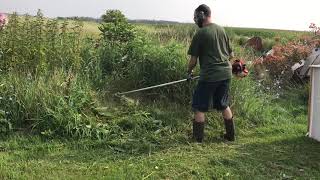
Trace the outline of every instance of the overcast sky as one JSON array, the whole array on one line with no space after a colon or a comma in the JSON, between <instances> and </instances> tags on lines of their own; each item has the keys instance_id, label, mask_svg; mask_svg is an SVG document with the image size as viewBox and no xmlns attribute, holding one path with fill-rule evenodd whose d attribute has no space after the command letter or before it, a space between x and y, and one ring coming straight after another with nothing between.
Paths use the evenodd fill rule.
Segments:
<instances>
[{"instance_id":1,"label":"overcast sky","mask_svg":"<svg viewBox=\"0 0 320 180\"><path fill-rule=\"evenodd\" d=\"M35 14L37 9L41 9L45 16L51 17L64 16L78 16L99 17L108 9L119 9L130 19L169 20L183 22L192 22L193 14L194 9L199 5L204 3L210 6L213 12L213 20L217 23L226 26L249 27L286 29L299 30L308 30L309 23L313 22L320 25L320 15L319 11L320 5L320 0L241 0L0 0L0 12L10 13L15 12L22 14L26 13L31 14Z\"/></svg>"}]
</instances>

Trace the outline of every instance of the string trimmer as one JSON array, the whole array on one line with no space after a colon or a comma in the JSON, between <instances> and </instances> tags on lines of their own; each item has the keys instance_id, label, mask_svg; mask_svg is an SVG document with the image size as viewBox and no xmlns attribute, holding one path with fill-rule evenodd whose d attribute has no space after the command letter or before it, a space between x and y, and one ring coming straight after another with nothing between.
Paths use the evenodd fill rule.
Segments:
<instances>
[{"instance_id":1,"label":"string trimmer","mask_svg":"<svg viewBox=\"0 0 320 180\"><path fill-rule=\"evenodd\" d=\"M121 92L121 93L119 92L114 95L122 95L138 92L152 89L162 87L171 85L179 83L184 82L191 80L195 80L199 78L199 76L195 76L197 77L193 77L190 79L188 78L180 80L175 81L162 84L152 86L139 89L129 91L125 92Z\"/></svg>"}]
</instances>

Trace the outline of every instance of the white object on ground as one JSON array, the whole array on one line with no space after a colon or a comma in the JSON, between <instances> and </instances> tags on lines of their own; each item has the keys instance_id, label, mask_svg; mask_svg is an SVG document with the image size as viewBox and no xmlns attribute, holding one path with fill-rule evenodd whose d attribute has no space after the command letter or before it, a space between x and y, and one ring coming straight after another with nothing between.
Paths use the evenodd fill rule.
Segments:
<instances>
[{"instance_id":1,"label":"white object on ground","mask_svg":"<svg viewBox=\"0 0 320 180\"><path fill-rule=\"evenodd\" d=\"M319 65L320 63L320 48L315 48L312 52L310 56L306 59L305 63L301 70L299 74L300 78L302 78L310 76L310 72L309 70L311 65Z\"/></svg>"},{"instance_id":2,"label":"white object on ground","mask_svg":"<svg viewBox=\"0 0 320 180\"><path fill-rule=\"evenodd\" d=\"M304 66L305 62L305 60L300 60L300 62L298 63L296 63L291 67L292 71L295 71L299 68L303 66Z\"/></svg>"},{"instance_id":3,"label":"white object on ground","mask_svg":"<svg viewBox=\"0 0 320 180\"><path fill-rule=\"evenodd\" d=\"M271 55L275 54L274 53L274 50L272 49L270 50L266 53L266 56Z\"/></svg>"}]
</instances>

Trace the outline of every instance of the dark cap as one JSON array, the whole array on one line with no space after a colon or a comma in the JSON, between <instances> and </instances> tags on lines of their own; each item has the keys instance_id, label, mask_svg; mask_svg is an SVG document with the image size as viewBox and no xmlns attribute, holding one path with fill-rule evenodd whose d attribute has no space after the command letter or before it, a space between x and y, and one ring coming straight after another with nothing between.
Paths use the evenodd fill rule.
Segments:
<instances>
[{"instance_id":1,"label":"dark cap","mask_svg":"<svg viewBox=\"0 0 320 180\"><path fill-rule=\"evenodd\" d=\"M202 4L197 8L194 10L197 12L202 12L200 11L204 12L204 14L206 17L211 16L211 11L210 7L204 4Z\"/></svg>"}]
</instances>

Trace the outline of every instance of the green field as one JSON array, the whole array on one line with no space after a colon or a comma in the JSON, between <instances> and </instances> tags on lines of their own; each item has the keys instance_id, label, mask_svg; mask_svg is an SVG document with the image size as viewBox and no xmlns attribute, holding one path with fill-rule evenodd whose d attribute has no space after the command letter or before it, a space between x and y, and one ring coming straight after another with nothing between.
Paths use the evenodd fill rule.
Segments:
<instances>
[{"instance_id":1,"label":"green field","mask_svg":"<svg viewBox=\"0 0 320 180\"><path fill-rule=\"evenodd\" d=\"M0 32L0 169L0 179L318 179L320 175L320 147L319 143L306 137L308 121L308 83L281 84L281 89L273 87L276 79L257 79L254 67L250 67L250 75L244 79L233 78L231 90L231 107L234 113L236 124L237 138L236 142L225 142L219 137L224 131L221 115L217 112L209 112L206 117L205 139L203 144L196 143L191 139L192 125L191 96L196 82L186 83L119 97L115 93L172 81L184 78L188 57L186 53L192 36L196 29L194 25L188 24L162 25L138 24L128 25L125 21L121 26L107 25L103 27L109 30L102 36L97 23L93 22L58 21L47 19L39 15L30 19L12 17L8 27ZM269 43L264 44L266 49L275 44L285 44L290 41L298 41L301 35L308 35L307 32L240 28L227 27L226 30L231 38L233 47L237 56L251 62L263 52L255 52L241 45L241 39L255 36L259 36Z\"/></svg>"}]
</instances>

